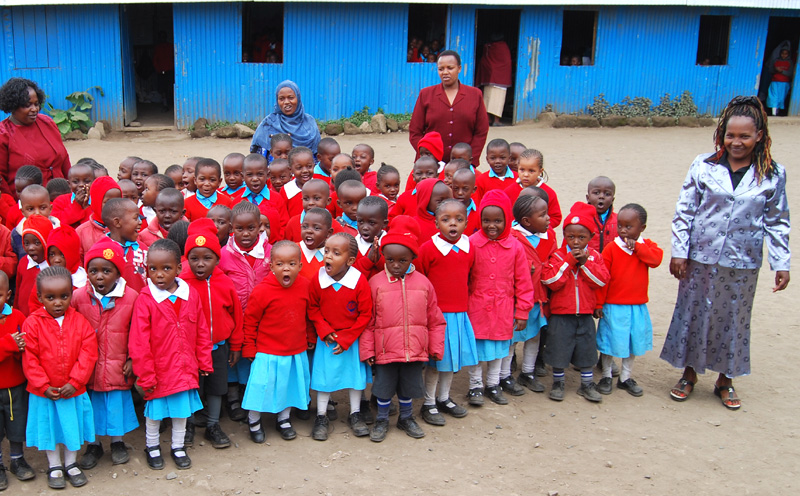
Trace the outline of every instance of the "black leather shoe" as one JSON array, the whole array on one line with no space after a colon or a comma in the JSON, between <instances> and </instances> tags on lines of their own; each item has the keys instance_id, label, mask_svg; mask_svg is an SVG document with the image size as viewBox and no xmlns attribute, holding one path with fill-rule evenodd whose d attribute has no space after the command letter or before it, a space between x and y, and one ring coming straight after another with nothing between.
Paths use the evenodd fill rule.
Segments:
<instances>
[{"instance_id":1,"label":"black leather shoe","mask_svg":"<svg viewBox=\"0 0 800 496\"><path fill-rule=\"evenodd\" d=\"M216 424L208 424L205 430L204 436L212 445L216 449L221 449L229 447L232 444L229 438L222 430L219 424L215 423Z\"/></svg>"},{"instance_id":2,"label":"black leather shoe","mask_svg":"<svg viewBox=\"0 0 800 496\"><path fill-rule=\"evenodd\" d=\"M34 479L36 475L34 471L23 457L19 458L10 461L9 471L16 476L17 479L21 481L25 481Z\"/></svg>"},{"instance_id":3,"label":"black leather shoe","mask_svg":"<svg viewBox=\"0 0 800 496\"><path fill-rule=\"evenodd\" d=\"M89 444L80 459L78 465L81 469L86 470L94 468L97 464L99 460L103 455L104 451L101 445L95 444Z\"/></svg>"},{"instance_id":4,"label":"black leather shoe","mask_svg":"<svg viewBox=\"0 0 800 496\"><path fill-rule=\"evenodd\" d=\"M150 468L154 470L160 470L164 469L165 464L160 452L160 446L149 447L144 449L147 459L147 463ZM155 452L159 453L156 455L152 454Z\"/></svg>"},{"instance_id":5,"label":"black leather shoe","mask_svg":"<svg viewBox=\"0 0 800 496\"><path fill-rule=\"evenodd\" d=\"M356 437L363 437L369 435L369 429L362 416L361 412L356 412L349 415L348 419L348 423L353 432Z\"/></svg>"},{"instance_id":6,"label":"black leather shoe","mask_svg":"<svg viewBox=\"0 0 800 496\"><path fill-rule=\"evenodd\" d=\"M388 432L389 423L388 419L386 420L377 419L370 432L370 440L374 442L381 442L385 439Z\"/></svg>"},{"instance_id":7,"label":"black leather shoe","mask_svg":"<svg viewBox=\"0 0 800 496\"><path fill-rule=\"evenodd\" d=\"M312 439L320 441L326 441L328 437L329 421L328 417L325 415L317 415L315 419L314 425L312 429Z\"/></svg>"},{"instance_id":8,"label":"black leather shoe","mask_svg":"<svg viewBox=\"0 0 800 496\"><path fill-rule=\"evenodd\" d=\"M171 451L171 456L176 466L179 470L183 470L191 468L191 460L188 455L186 451L185 447L182 448L173 448ZM182 457L175 454L177 453L182 453Z\"/></svg>"},{"instance_id":9,"label":"black leather shoe","mask_svg":"<svg viewBox=\"0 0 800 496\"><path fill-rule=\"evenodd\" d=\"M287 440L291 440L295 439L297 435L291 424L290 420L288 419L281 421L276 419L276 429L280 435L282 439Z\"/></svg>"},{"instance_id":10,"label":"black leather shoe","mask_svg":"<svg viewBox=\"0 0 800 496\"><path fill-rule=\"evenodd\" d=\"M113 465L126 464L129 460L129 455L126 447L124 442L121 441L117 442L113 442L111 445L111 456Z\"/></svg>"},{"instance_id":11,"label":"black leather shoe","mask_svg":"<svg viewBox=\"0 0 800 496\"><path fill-rule=\"evenodd\" d=\"M6 475L6 468L4 465L0 464L0 491L3 491L8 488L8 479Z\"/></svg>"},{"instance_id":12,"label":"black leather shoe","mask_svg":"<svg viewBox=\"0 0 800 496\"><path fill-rule=\"evenodd\" d=\"M65 470L63 466L56 466L48 469L48 486L52 489L64 489L66 486ZM60 471L62 475L57 477L52 475L55 471Z\"/></svg>"},{"instance_id":13,"label":"black leather shoe","mask_svg":"<svg viewBox=\"0 0 800 496\"><path fill-rule=\"evenodd\" d=\"M88 479L82 470L78 466L76 463L70 465L65 467L64 475L73 487L82 487L88 483ZM74 475L70 475L70 470L75 470L73 469L78 469L78 473Z\"/></svg>"},{"instance_id":14,"label":"black leather shoe","mask_svg":"<svg viewBox=\"0 0 800 496\"><path fill-rule=\"evenodd\" d=\"M195 433L195 426L194 422L187 418L184 443L184 447L189 447L193 446L193 444Z\"/></svg>"},{"instance_id":15,"label":"black leather shoe","mask_svg":"<svg viewBox=\"0 0 800 496\"><path fill-rule=\"evenodd\" d=\"M251 440L255 443L259 444L264 443L266 438L264 429L261 424L261 420L258 421L249 425L250 428L257 426L259 428L255 431L251 429L249 431Z\"/></svg>"},{"instance_id":16,"label":"black leather shoe","mask_svg":"<svg viewBox=\"0 0 800 496\"><path fill-rule=\"evenodd\" d=\"M407 435L411 437L417 439L422 438L426 435L424 432L412 416L412 417L398 419L397 426L400 429L405 431Z\"/></svg>"}]
</instances>

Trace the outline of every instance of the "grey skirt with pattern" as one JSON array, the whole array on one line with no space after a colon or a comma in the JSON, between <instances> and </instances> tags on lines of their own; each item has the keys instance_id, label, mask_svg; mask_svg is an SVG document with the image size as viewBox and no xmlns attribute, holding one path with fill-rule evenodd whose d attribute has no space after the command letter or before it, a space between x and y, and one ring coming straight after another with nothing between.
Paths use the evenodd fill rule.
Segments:
<instances>
[{"instance_id":1,"label":"grey skirt with pattern","mask_svg":"<svg viewBox=\"0 0 800 496\"><path fill-rule=\"evenodd\" d=\"M660 357L677 368L693 367L697 373L704 373L707 368L731 378L750 374L750 322L759 269L735 269L687 260L687 277L681 280L673 315Z\"/></svg>"}]
</instances>

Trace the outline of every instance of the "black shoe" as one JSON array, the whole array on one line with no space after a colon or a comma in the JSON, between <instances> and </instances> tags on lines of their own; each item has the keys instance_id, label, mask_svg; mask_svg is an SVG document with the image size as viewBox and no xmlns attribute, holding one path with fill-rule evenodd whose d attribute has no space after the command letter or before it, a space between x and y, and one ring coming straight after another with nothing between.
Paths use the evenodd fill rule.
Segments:
<instances>
[{"instance_id":1,"label":"black shoe","mask_svg":"<svg viewBox=\"0 0 800 496\"><path fill-rule=\"evenodd\" d=\"M0 491L3 491L8 488L8 479L6 475L6 468L4 465L0 464Z\"/></svg>"},{"instance_id":2,"label":"black shoe","mask_svg":"<svg viewBox=\"0 0 800 496\"><path fill-rule=\"evenodd\" d=\"M11 473L15 475L17 479L21 481L25 481L34 479L36 475L34 470L30 466L24 458L25 457L19 457L21 458L12 459L10 463L9 470Z\"/></svg>"},{"instance_id":3,"label":"black shoe","mask_svg":"<svg viewBox=\"0 0 800 496\"><path fill-rule=\"evenodd\" d=\"M327 406L326 414L329 420L332 421L336 421L338 418L338 414L335 407L339 404L338 403L334 401L330 400Z\"/></svg>"},{"instance_id":4,"label":"black shoe","mask_svg":"<svg viewBox=\"0 0 800 496\"><path fill-rule=\"evenodd\" d=\"M448 414L456 418L461 418L466 417L468 413L467 409L455 403L452 399L448 398L446 401L442 402L437 400L436 404L437 408L440 412Z\"/></svg>"},{"instance_id":5,"label":"black shoe","mask_svg":"<svg viewBox=\"0 0 800 496\"><path fill-rule=\"evenodd\" d=\"M425 422L431 425L438 426L442 426L446 425L446 420L442 414L435 405L422 405L420 411L420 415Z\"/></svg>"},{"instance_id":6,"label":"black shoe","mask_svg":"<svg viewBox=\"0 0 800 496\"><path fill-rule=\"evenodd\" d=\"M468 391L467 395L468 403L473 406L481 406L484 404L483 391L481 388L473 388Z\"/></svg>"},{"instance_id":7,"label":"black shoe","mask_svg":"<svg viewBox=\"0 0 800 496\"><path fill-rule=\"evenodd\" d=\"M113 465L126 464L129 460L129 454L126 447L124 442L121 441L117 442L111 442L111 456Z\"/></svg>"},{"instance_id":8,"label":"black shoe","mask_svg":"<svg viewBox=\"0 0 800 496\"><path fill-rule=\"evenodd\" d=\"M185 447L181 448L173 448L171 451L171 456L175 464L177 469L181 470L185 470L191 468L191 460L186 451ZM180 452L184 454L181 457L175 454Z\"/></svg>"},{"instance_id":9,"label":"black shoe","mask_svg":"<svg viewBox=\"0 0 800 496\"><path fill-rule=\"evenodd\" d=\"M549 394L549 399L556 401L563 401L564 397L565 387L565 381L554 381L551 390Z\"/></svg>"},{"instance_id":10,"label":"black shoe","mask_svg":"<svg viewBox=\"0 0 800 496\"><path fill-rule=\"evenodd\" d=\"M78 466L76 463L70 465L65 467L64 472L66 478L70 483L74 487L82 487L88 483L88 479L82 470ZM74 469L78 469L78 473L74 475L70 475L69 471Z\"/></svg>"},{"instance_id":11,"label":"black shoe","mask_svg":"<svg viewBox=\"0 0 800 496\"><path fill-rule=\"evenodd\" d=\"M381 442L385 439L388 432L389 424L388 418L385 420L377 419L370 432L370 440L374 442Z\"/></svg>"},{"instance_id":12,"label":"black shoe","mask_svg":"<svg viewBox=\"0 0 800 496\"><path fill-rule=\"evenodd\" d=\"M66 486L65 470L63 466L56 466L48 469L48 486L52 489L64 489ZM57 477L53 476L52 473L57 471L61 471L62 475Z\"/></svg>"},{"instance_id":13,"label":"black shoe","mask_svg":"<svg viewBox=\"0 0 800 496\"><path fill-rule=\"evenodd\" d=\"M545 391L545 385L539 381L534 373L520 373L516 383L521 386L525 387L534 392L540 393Z\"/></svg>"},{"instance_id":14,"label":"black shoe","mask_svg":"<svg viewBox=\"0 0 800 496\"><path fill-rule=\"evenodd\" d=\"M509 375L509 376L500 380L500 386L503 391L507 392L513 396L520 396L525 394L525 389L518 384L517 383L513 376Z\"/></svg>"},{"instance_id":15,"label":"black shoe","mask_svg":"<svg viewBox=\"0 0 800 496\"><path fill-rule=\"evenodd\" d=\"M538 362L535 366L534 371L534 375L537 377L544 377L548 376L548 372L546 367L542 362L540 365Z\"/></svg>"},{"instance_id":16,"label":"black shoe","mask_svg":"<svg viewBox=\"0 0 800 496\"><path fill-rule=\"evenodd\" d=\"M593 381L585 385L582 383L576 393L589 401L597 403L602 402L602 398L601 394L597 390L597 386Z\"/></svg>"},{"instance_id":17,"label":"black shoe","mask_svg":"<svg viewBox=\"0 0 800 496\"><path fill-rule=\"evenodd\" d=\"M150 468L154 470L160 470L164 469L165 464L163 458L160 453L160 446L149 447L144 449L147 459L147 463ZM155 456L151 453L158 450L159 454Z\"/></svg>"},{"instance_id":18,"label":"black shoe","mask_svg":"<svg viewBox=\"0 0 800 496\"><path fill-rule=\"evenodd\" d=\"M508 401L502 393L502 389L497 386L491 387L487 386L484 390L484 395L488 398L493 402L499 405L507 405Z\"/></svg>"},{"instance_id":19,"label":"black shoe","mask_svg":"<svg viewBox=\"0 0 800 496\"><path fill-rule=\"evenodd\" d=\"M604 377L597 383L596 390L603 395L608 395L612 394L612 385L613 387L612 379L608 377Z\"/></svg>"},{"instance_id":20,"label":"black shoe","mask_svg":"<svg viewBox=\"0 0 800 496\"><path fill-rule=\"evenodd\" d=\"M630 394L635 397L639 397L643 395L643 390L632 377L623 382L618 380L617 385L618 389L626 390Z\"/></svg>"},{"instance_id":21,"label":"black shoe","mask_svg":"<svg viewBox=\"0 0 800 496\"><path fill-rule=\"evenodd\" d=\"M249 425L250 429L249 430L251 440L255 443L260 444L265 442L266 437L265 432L261 423L260 418L258 421ZM258 430L252 430L252 427L256 427L254 426L258 426Z\"/></svg>"},{"instance_id":22,"label":"black shoe","mask_svg":"<svg viewBox=\"0 0 800 496\"><path fill-rule=\"evenodd\" d=\"M367 400L361 400L360 405L360 412L362 416L363 421L368 425L374 424L375 420L370 406L370 402Z\"/></svg>"},{"instance_id":23,"label":"black shoe","mask_svg":"<svg viewBox=\"0 0 800 496\"><path fill-rule=\"evenodd\" d=\"M195 425L192 421L187 419L186 426L185 436L184 441L184 447L192 447L194 439L195 433Z\"/></svg>"},{"instance_id":24,"label":"black shoe","mask_svg":"<svg viewBox=\"0 0 800 496\"><path fill-rule=\"evenodd\" d=\"M400 429L405 431L407 435L411 437L416 439L423 438L425 435L424 431L423 431L415 420L413 416L410 417L398 419L397 426Z\"/></svg>"},{"instance_id":25,"label":"black shoe","mask_svg":"<svg viewBox=\"0 0 800 496\"><path fill-rule=\"evenodd\" d=\"M369 429L364 421L361 412L356 412L349 415L348 419L348 423L353 432L356 437L363 437L369 435Z\"/></svg>"},{"instance_id":26,"label":"black shoe","mask_svg":"<svg viewBox=\"0 0 800 496\"><path fill-rule=\"evenodd\" d=\"M78 465L81 469L86 470L93 469L97 464L99 460L104 453L102 446L98 444L89 444L80 459Z\"/></svg>"},{"instance_id":27,"label":"black shoe","mask_svg":"<svg viewBox=\"0 0 800 496\"><path fill-rule=\"evenodd\" d=\"M297 435L291 424L290 420L288 418L284 420L276 420L276 429L279 433L282 439L287 440L291 440L295 439Z\"/></svg>"},{"instance_id":28,"label":"black shoe","mask_svg":"<svg viewBox=\"0 0 800 496\"><path fill-rule=\"evenodd\" d=\"M312 439L319 441L326 441L328 437L329 420L327 416L323 415L317 415L315 419L314 425L312 429Z\"/></svg>"},{"instance_id":29,"label":"black shoe","mask_svg":"<svg viewBox=\"0 0 800 496\"><path fill-rule=\"evenodd\" d=\"M229 418L233 421L238 422L245 420L247 416L247 412L241 408L241 402L238 400L232 402L228 402L228 414Z\"/></svg>"},{"instance_id":30,"label":"black shoe","mask_svg":"<svg viewBox=\"0 0 800 496\"><path fill-rule=\"evenodd\" d=\"M209 441L214 449L221 449L229 447L231 444L229 437L224 433L218 423L216 423L207 425L204 434L205 439Z\"/></svg>"},{"instance_id":31,"label":"black shoe","mask_svg":"<svg viewBox=\"0 0 800 496\"><path fill-rule=\"evenodd\" d=\"M205 407L199 411L195 412L190 418L195 427L206 428L208 421L208 414Z\"/></svg>"},{"instance_id":32,"label":"black shoe","mask_svg":"<svg viewBox=\"0 0 800 496\"><path fill-rule=\"evenodd\" d=\"M310 419L310 408L302 409L294 408L295 417L299 420L306 421Z\"/></svg>"}]
</instances>

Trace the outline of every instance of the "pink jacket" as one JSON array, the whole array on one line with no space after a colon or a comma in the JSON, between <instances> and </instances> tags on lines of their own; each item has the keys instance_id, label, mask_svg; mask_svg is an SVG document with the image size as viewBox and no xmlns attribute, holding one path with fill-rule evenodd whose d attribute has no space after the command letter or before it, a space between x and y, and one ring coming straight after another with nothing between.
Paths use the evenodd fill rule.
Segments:
<instances>
[{"instance_id":1,"label":"pink jacket","mask_svg":"<svg viewBox=\"0 0 800 496\"><path fill-rule=\"evenodd\" d=\"M127 286L122 297L115 298L113 306L104 310L99 303L91 285L87 285L75 291L70 305L87 319L96 333L98 348L98 358L91 378L87 384L87 388L100 392L105 392L115 390L129 390L133 385L133 378L125 378L122 371L128 356L128 338L134 305L138 296L137 292Z\"/></svg>"},{"instance_id":2,"label":"pink jacket","mask_svg":"<svg viewBox=\"0 0 800 496\"><path fill-rule=\"evenodd\" d=\"M444 350L445 320L438 306L435 289L428 279L413 269L404 279L394 279L384 271L377 274L369 280L374 304L372 319L359 339L360 357L362 361L374 357L376 364L425 361L434 356L441 360Z\"/></svg>"},{"instance_id":3,"label":"pink jacket","mask_svg":"<svg viewBox=\"0 0 800 496\"><path fill-rule=\"evenodd\" d=\"M264 242L265 258L257 260L252 268L245 257L234 248L234 238L232 235L227 244L222 248L220 261L218 266L233 282L238 292L242 308L242 310L245 310L251 293L257 284L261 282L270 271L269 266L269 259L272 245L267 241Z\"/></svg>"},{"instance_id":4,"label":"pink jacket","mask_svg":"<svg viewBox=\"0 0 800 496\"><path fill-rule=\"evenodd\" d=\"M76 232L81 240L80 249L80 256L81 266L84 266L84 256L95 243L106 235L108 231L107 229L98 225L94 220L92 215L89 220L76 228Z\"/></svg>"}]
</instances>

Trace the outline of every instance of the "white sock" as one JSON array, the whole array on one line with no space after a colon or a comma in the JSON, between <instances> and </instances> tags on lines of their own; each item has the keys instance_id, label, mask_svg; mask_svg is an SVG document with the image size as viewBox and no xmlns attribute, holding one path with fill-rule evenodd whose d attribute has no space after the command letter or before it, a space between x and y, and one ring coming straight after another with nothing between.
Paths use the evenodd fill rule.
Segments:
<instances>
[{"instance_id":1,"label":"white sock","mask_svg":"<svg viewBox=\"0 0 800 496\"><path fill-rule=\"evenodd\" d=\"M621 370L619 378L620 381L623 382L627 381L632 375L632 369L635 358L632 354L631 356L622 359L621 364Z\"/></svg>"},{"instance_id":2,"label":"white sock","mask_svg":"<svg viewBox=\"0 0 800 496\"><path fill-rule=\"evenodd\" d=\"M186 427L187 418L172 418L172 432L171 449L180 449L183 451L185 441ZM176 453L176 456L183 456L182 454Z\"/></svg>"},{"instance_id":3,"label":"white sock","mask_svg":"<svg viewBox=\"0 0 800 496\"><path fill-rule=\"evenodd\" d=\"M111 436L111 442L114 443L118 442L122 442L123 438L122 436Z\"/></svg>"},{"instance_id":4,"label":"white sock","mask_svg":"<svg viewBox=\"0 0 800 496\"><path fill-rule=\"evenodd\" d=\"M503 358L500 358L487 362L487 370L486 387L494 387L499 385L500 375L500 369L502 364Z\"/></svg>"},{"instance_id":5,"label":"white sock","mask_svg":"<svg viewBox=\"0 0 800 496\"><path fill-rule=\"evenodd\" d=\"M261 412L259 412L254 410L250 410L248 414L248 420L250 431L253 432L257 431L260 426L261 418Z\"/></svg>"},{"instance_id":6,"label":"white sock","mask_svg":"<svg viewBox=\"0 0 800 496\"><path fill-rule=\"evenodd\" d=\"M505 357L501 359L501 364L499 372L499 377L504 378L511 376L511 364L515 351L515 344L511 344L509 351L509 354Z\"/></svg>"},{"instance_id":7,"label":"white sock","mask_svg":"<svg viewBox=\"0 0 800 496\"><path fill-rule=\"evenodd\" d=\"M77 459L78 451L71 451L64 449L64 461L65 467L75 464ZM67 474L74 476L79 474L81 471L77 466L67 470Z\"/></svg>"},{"instance_id":8,"label":"white sock","mask_svg":"<svg viewBox=\"0 0 800 496\"><path fill-rule=\"evenodd\" d=\"M531 374L534 372L536 359L538 358L539 346L539 334L535 337L526 341L525 342L523 348L523 360L521 370L523 374Z\"/></svg>"},{"instance_id":9,"label":"white sock","mask_svg":"<svg viewBox=\"0 0 800 496\"><path fill-rule=\"evenodd\" d=\"M360 412L360 406L362 390L356 390L351 388L349 389L350 411L350 415Z\"/></svg>"},{"instance_id":10,"label":"white sock","mask_svg":"<svg viewBox=\"0 0 800 496\"><path fill-rule=\"evenodd\" d=\"M454 372L443 372L439 371L438 398L440 402L445 402L449 399L450 395L450 391L454 375Z\"/></svg>"},{"instance_id":11,"label":"white sock","mask_svg":"<svg viewBox=\"0 0 800 496\"><path fill-rule=\"evenodd\" d=\"M45 450L48 460L49 469L50 468L62 466L61 453L61 445L57 444L55 450ZM59 470L51 473L52 477L59 477L63 476L63 472Z\"/></svg>"},{"instance_id":12,"label":"white sock","mask_svg":"<svg viewBox=\"0 0 800 496\"><path fill-rule=\"evenodd\" d=\"M160 435L159 431L160 425L160 420L156 420L148 418L146 418L145 429L146 447L155 447L160 445ZM151 456L160 456L160 453L153 452Z\"/></svg>"},{"instance_id":13,"label":"white sock","mask_svg":"<svg viewBox=\"0 0 800 496\"><path fill-rule=\"evenodd\" d=\"M330 392L317 392L317 416L322 416L326 415L327 411L328 404L330 399Z\"/></svg>"},{"instance_id":14,"label":"white sock","mask_svg":"<svg viewBox=\"0 0 800 496\"><path fill-rule=\"evenodd\" d=\"M469 388L472 389L479 388L483 388L482 369L482 364L485 362L481 362L476 365L472 366L468 368L469 376Z\"/></svg>"},{"instance_id":15,"label":"white sock","mask_svg":"<svg viewBox=\"0 0 800 496\"><path fill-rule=\"evenodd\" d=\"M602 376L604 378L612 378L612 365L613 357L605 354L601 354Z\"/></svg>"},{"instance_id":16,"label":"white sock","mask_svg":"<svg viewBox=\"0 0 800 496\"><path fill-rule=\"evenodd\" d=\"M433 366L427 365L424 372L424 384L425 388L424 399L424 405L431 406L435 406L435 399L437 386L439 379L439 371Z\"/></svg>"},{"instance_id":17,"label":"white sock","mask_svg":"<svg viewBox=\"0 0 800 496\"><path fill-rule=\"evenodd\" d=\"M277 421L279 425L283 428L290 427L291 425L289 421L291 411L291 407L288 407L278 413L277 417Z\"/></svg>"}]
</instances>

